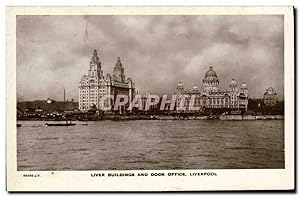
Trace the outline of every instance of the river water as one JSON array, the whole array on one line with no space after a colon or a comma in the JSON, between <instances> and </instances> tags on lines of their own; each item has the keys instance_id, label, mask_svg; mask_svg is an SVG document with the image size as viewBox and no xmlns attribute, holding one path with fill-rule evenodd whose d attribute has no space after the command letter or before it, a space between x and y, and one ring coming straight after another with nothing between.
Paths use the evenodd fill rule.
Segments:
<instances>
[{"instance_id":1,"label":"river water","mask_svg":"<svg viewBox=\"0 0 300 197\"><path fill-rule=\"evenodd\" d=\"M266 168L284 168L284 120L258 121L232 121L210 120L138 120L136 121L108 121L88 122L88 125L83 125L83 122L77 122L76 126L66 127L46 127L43 121L17 121L23 125L17 128L17 160L18 170L138 170L142 169L149 170L178 169L225 169Z\"/></svg>"}]
</instances>

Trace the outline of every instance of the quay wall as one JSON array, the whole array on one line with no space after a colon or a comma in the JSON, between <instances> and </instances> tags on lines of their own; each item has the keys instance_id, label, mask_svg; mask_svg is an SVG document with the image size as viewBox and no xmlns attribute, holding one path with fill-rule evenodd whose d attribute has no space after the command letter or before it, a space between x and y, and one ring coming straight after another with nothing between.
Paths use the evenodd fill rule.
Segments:
<instances>
[{"instance_id":1,"label":"quay wall","mask_svg":"<svg viewBox=\"0 0 300 197\"><path fill-rule=\"evenodd\" d=\"M256 116L256 120L283 120L284 118L284 116L282 115L262 115L260 116Z\"/></svg>"},{"instance_id":2,"label":"quay wall","mask_svg":"<svg viewBox=\"0 0 300 197\"><path fill-rule=\"evenodd\" d=\"M222 115L218 118L220 118L220 120L283 120L284 118L284 116L282 115L262 115L258 116L246 115Z\"/></svg>"}]
</instances>

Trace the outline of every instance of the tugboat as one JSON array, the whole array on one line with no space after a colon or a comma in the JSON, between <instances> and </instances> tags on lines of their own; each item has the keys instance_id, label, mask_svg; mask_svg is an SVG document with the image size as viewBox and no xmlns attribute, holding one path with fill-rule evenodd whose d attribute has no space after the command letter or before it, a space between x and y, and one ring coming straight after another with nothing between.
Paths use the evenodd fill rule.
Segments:
<instances>
[{"instance_id":1,"label":"tugboat","mask_svg":"<svg viewBox=\"0 0 300 197\"><path fill-rule=\"evenodd\" d=\"M71 120L66 120L66 123L45 123L45 126L75 126L76 124L71 122Z\"/></svg>"}]
</instances>

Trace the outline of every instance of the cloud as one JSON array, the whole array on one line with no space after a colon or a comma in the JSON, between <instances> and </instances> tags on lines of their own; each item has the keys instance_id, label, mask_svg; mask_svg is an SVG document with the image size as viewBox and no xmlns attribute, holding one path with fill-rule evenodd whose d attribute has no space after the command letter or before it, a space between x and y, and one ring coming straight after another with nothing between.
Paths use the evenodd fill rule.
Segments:
<instances>
[{"instance_id":1,"label":"cloud","mask_svg":"<svg viewBox=\"0 0 300 197\"><path fill-rule=\"evenodd\" d=\"M67 98L78 100L78 83L82 75L87 74L90 59L93 49L98 49L104 73L111 73L119 55L125 67L125 76L133 78L140 93L172 93L176 90L176 86L179 81L183 82L186 89L191 89L194 84L202 88L202 80L209 65L213 65L218 75L221 89L228 88L231 78L235 77L240 85L244 80L248 85L251 97L261 97L267 87L273 86L282 100L283 96L283 80L284 60L283 47L284 43L283 36L283 16L247 16L17 16L17 94L28 100L51 98L59 100L63 99L63 88L67 90Z\"/></svg>"}]
</instances>

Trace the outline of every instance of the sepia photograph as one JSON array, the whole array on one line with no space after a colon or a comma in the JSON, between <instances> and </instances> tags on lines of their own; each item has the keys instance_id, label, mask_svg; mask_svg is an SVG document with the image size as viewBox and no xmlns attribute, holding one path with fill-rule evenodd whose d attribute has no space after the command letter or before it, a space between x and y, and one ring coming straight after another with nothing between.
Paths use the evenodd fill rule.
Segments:
<instances>
[{"instance_id":1,"label":"sepia photograph","mask_svg":"<svg viewBox=\"0 0 300 197\"><path fill-rule=\"evenodd\" d=\"M18 170L107 170L160 169L251 168L284 168L284 98L283 85L284 57L283 16L277 16L17 16L17 132Z\"/></svg>"},{"instance_id":2,"label":"sepia photograph","mask_svg":"<svg viewBox=\"0 0 300 197\"><path fill-rule=\"evenodd\" d=\"M15 14L15 102L15 129L16 173L26 172L34 177L37 172L55 172L90 171L113 172L103 175L115 177L140 176L132 172L138 170L148 176L148 170L160 173L151 173L152 176L201 176L195 172L186 174L184 170L209 170L207 176L219 176L215 170L266 170L270 169L283 170L287 169L286 152L287 142L294 143L286 138L286 132L293 134L293 130L286 130L287 101L292 102L286 94L286 76L288 76L285 56L286 44L285 13L255 14L174 14L118 14L72 13L44 14ZM163 173L164 170L176 170L176 173ZM90 176L101 176L97 173Z\"/></svg>"}]
</instances>

